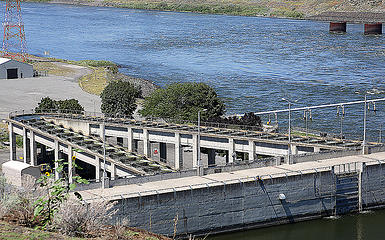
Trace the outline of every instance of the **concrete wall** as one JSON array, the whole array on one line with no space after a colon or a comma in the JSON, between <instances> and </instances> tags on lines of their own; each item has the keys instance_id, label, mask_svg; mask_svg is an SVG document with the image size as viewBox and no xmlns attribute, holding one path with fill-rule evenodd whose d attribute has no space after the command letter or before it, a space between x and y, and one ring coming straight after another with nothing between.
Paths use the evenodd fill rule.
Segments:
<instances>
[{"instance_id":1,"label":"concrete wall","mask_svg":"<svg viewBox=\"0 0 385 240\"><path fill-rule=\"evenodd\" d=\"M385 204L385 165L383 162L382 164L370 165L365 166L362 175L362 204L364 208L379 207L383 207Z\"/></svg>"},{"instance_id":2,"label":"concrete wall","mask_svg":"<svg viewBox=\"0 0 385 240\"><path fill-rule=\"evenodd\" d=\"M279 224L298 221L311 217L316 217L333 213L335 186L334 174L330 171L269 179L261 181L238 182L224 185L220 184L210 187L204 186L190 189L171 191L167 193L137 196L119 200L116 206L120 211L113 221L120 221L126 217L130 225L162 234L173 235L175 225L178 236L191 233L220 232L254 226L261 226L273 224ZM285 194L287 200L281 201L277 198L281 193Z\"/></svg>"}]
</instances>

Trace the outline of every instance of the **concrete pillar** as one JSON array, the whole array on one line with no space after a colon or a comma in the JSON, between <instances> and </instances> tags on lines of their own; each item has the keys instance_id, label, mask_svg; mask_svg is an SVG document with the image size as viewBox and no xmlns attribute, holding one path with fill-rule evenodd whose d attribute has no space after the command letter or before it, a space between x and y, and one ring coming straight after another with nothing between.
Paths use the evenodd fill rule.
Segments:
<instances>
[{"instance_id":1,"label":"concrete pillar","mask_svg":"<svg viewBox=\"0 0 385 240\"><path fill-rule=\"evenodd\" d=\"M232 163L233 163L236 156L235 149L234 139L233 138L229 138L229 144L228 149L229 147L228 154L228 159L229 161L227 162Z\"/></svg>"},{"instance_id":2,"label":"concrete pillar","mask_svg":"<svg viewBox=\"0 0 385 240\"><path fill-rule=\"evenodd\" d=\"M364 34L382 34L382 23L371 23L369 24L364 24Z\"/></svg>"},{"instance_id":3,"label":"concrete pillar","mask_svg":"<svg viewBox=\"0 0 385 240\"><path fill-rule=\"evenodd\" d=\"M111 180L115 180L116 176L116 167L115 163L112 163L111 161L111 167L110 165L111 171L110 169L111 176Z\"/></svg>"},{"instance_id":4,"label":"concrete pillar","mask_svg":"<svg viewBox=\"0 0 385 240\"><path fill-rule=\"evenodd\" d=\"M174 168L175 170L179 170L180 166L181 156L182 156L181 151L181 143L180 145L181 140L180 137L180 133L175 133L175 151L174 164Z\"/></svg>"},{"instance_id":5,"label":"concrete pillar","mask_svg":"<svg viewBox=\"0 0 385 240\"><path fill-rule=\"evenodd\" d=\"M9 135L10 151L10 160L16 160L16 136L13 130L13 124L11 123L9 123L8 127L9 131Z\"/></svg>"},{"instance_id":6,"label":"concrete pillar","mask_svg":"<svg viewBox=\"0 0 385 240\"><path fill-rule=\"evenodd\" d=\"M362 212L363 209L362 204L363 206L362 201L363 203L362 197L363 193L362 192L362 179L363 173L366 169L366 164L364 163L363 162L361 168L358 172L358 204L359 212Z\"/></svg>"},{"instance_id":7,"label":"concrete pillar","mask_svg":"<svg viewBox=\"0 0 385 240\"><path fill-rule=\"evenodd\" d=\"M193 168L197 168L198 164L198 138L197 134L193 134L192 137L193 143L192 150L193 148L192 154L193 152L193 162L192 164Z\"/></svg>"},{"instance_id":8,"label":"concrete pillar","mask_svg":"<svg viewBox=\"0 0 385 240\"><path fill-rule=\"evenodd\" d=\"M330 22L329 31L335 33L345 33L346 31L346 22Z\"/></svg>"},{"instance_id":9,"label":"concrete pillar","mask_svg":"<svg viewBox=\"0 0 385 240\"><path fill-rule=\"evenodd\" d=\"M73 178L72 180L73 174L73 159L72 161L73 153L72 146L68 145L68 155L67 153L68 157L68 180L70 184L73 182Z\"/></svg>"},{"instance_id":10,"label":"concrete pillar","mask_svg":"<svg viewBox=\"0 0 385 240\"><path fill-rule=\"evenodd\" d=\"M32 129L31 131L30 129L30 161L31 159L30 163L32 166L36 166L37 164L37 145L35 139L35 134Z\"/></svg>"},{"instance_id":11,"label":"concrete pillar","mask_svg":"<svg viewBox=\"0 0 385 240\"><path fill-rule=\"evenodd\" d=\"M249 157L249 162L252 162L256 160L255 158L256 156L256 149L255 144L253 140L249 140L249 153L248 151Z\"/></svg>"},{"instance_id":12,"label":"concrete pillar","mask_svg":"<svg viewBox=\"0 0 385 240\"><path fill-rule=\"evenodd\" d=\"M29 157L28 154L28 147L29 149L28 142L27 130L24 126L23 129L23 157L24 163L27 163Z\"/></svg>"},{"instance_id":13,"label":"concrete pillar","mask_svg":"<svg viewBox=\"0 0 385 240\"><path fill-rule=\"evenodd\" d=\"M143 129L143 153L146 157L150 157L149 144L149 136L148 131L147 129Z\"/></svg>"},{"instance_id":14,"label":"concrete pillar","mask_svg":"<svg viewBox=\"0 0 385 240\"><path fill-rule=\"evenodd\" d=\"M100 181L101 173L101 165L100 158L96 156L95 157L95 164L96 162L95 166L96 170L95 175L96 182L99 182Z\"/></svg>"},{"instance_id":15,"label":"concrete pillar","mask_svg":"<svg viewBox=\"0 0 385 240\"><path fill-rule=\"evenodd\" d=\"M128 150L129 152L133 152L133 144L134 146L133 139L133 129L129 127L128 129L127 127L127 136Z\"/></svg>"},{"instance_id":16,"label":"concrete pillar","mask_svg":"<svg viewBox=\"0 0 385 240\"><path fill-rule=\"evenodd\" d=\"M320 152L321 148L320 150L320 147L314 147L314 152Z\"/></svg>"},{"instance_id":17,"label":"concrete pillar","mask_svg":"<svg viewBox=\"0 0 385 240\"><path fill-rule=\"evenodd\" d=\"M55 174L55 180L58 180L60 177L60 175L58 171L57 170L59 167L59 144L58 140L55 140L54 145L55 143L54 150L54 166L55 170L54 168Z\"/></svg>"},{"instance_id":18,"label":"concrete pillar","mask_svg":"<svg viewBox=\"0 0 385 240\"><path fill-rule=\"evenodd\" d=\"M100 139L104 139L105 129L105 124L103 123L99 125L99 131Z\"/></svg>"}]
</instances>

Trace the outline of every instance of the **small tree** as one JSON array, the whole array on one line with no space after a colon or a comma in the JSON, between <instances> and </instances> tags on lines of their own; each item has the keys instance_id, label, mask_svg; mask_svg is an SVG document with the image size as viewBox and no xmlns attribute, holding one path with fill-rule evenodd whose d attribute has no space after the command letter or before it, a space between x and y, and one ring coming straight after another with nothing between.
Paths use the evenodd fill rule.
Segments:
<instances>
[{"instance_id":1,"label":"small tree","mask_svg":"<svg viewBox=\"0 0 385 240\"><path fill-rule=\"evenodd\" d=\"M111 116L121 115L126 116L131 116L138 106L135 104L136 98L141 97L141 90L129 82L119 81L115 81L108 84L107 86L100 95L102 104L101 105L101 111L105 114Z\"/></svg>"},{"instance_id":2,"label":"small tree","mask_svg":"<svg viewBox=\"0 0 385 240\"><path fill-rule=\"evenodd\" d=\"M72 176L72 183L68 185L68 175L64 171L64 166L69 164L60 159L58 160L59 167L55 170L60 173L64 176L56 180L54 178L54 174L44 174L36 181L44 191L44 192L40 198L38 198L34 205L35 205L34 213L35 219L37 219L41 228L44 229L51 225L56 213L60 210L62 203L66 201L69 196L69 192L76 188L76 183L81 183L88 184L88 181L84 179L79 176ZM73 168L81 168L73 162L72 164ZM70 168L69 171L73 171Z\"/></svg>"},{"instance_id":3,"label":"small tree","mask_svg":"<svg viewBox=\"0 0 385 240\"><path fill-rule=\"evenodd\" d=\"M149 116L165 118L171 118L188 120L192 121L196 121L198 112L204 109L208 110L202 113L201 119L205 121L212 118L218 118L225 113L225 106L222 100L217 95L214 89L204 83L174 83L163 89L159 89L153 92L150 96L146 98L141 113L144 116Z\"/></svg>"}]
</instances>

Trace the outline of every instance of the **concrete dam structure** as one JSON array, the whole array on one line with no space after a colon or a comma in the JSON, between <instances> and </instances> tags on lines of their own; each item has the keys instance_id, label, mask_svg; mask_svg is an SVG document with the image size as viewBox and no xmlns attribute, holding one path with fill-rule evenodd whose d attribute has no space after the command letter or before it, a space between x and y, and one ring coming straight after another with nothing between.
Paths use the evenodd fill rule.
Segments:
<instances>
[{"instance_id":1,"label":"concrete dam structure","mask_svg":"<svg viewBox=\"0 0 385 240\"><path fill-rule=\"evenodd\" d=\"M68 171L68 175L85 174L91 180L92 184L79 186L78 191L85 203L96 201L116 201L117 212L112 221L116 223L127 221L129 225L165 235L186 237L190 234L200 234L215 233L294 222L380 207L385 203L384 179L385 147L380 143L366 143L364 152L360 141L311 136L293 136L290 143L287 134L205 126L201 127L201 135L197 134L197 127L193 125L162 122L100 117L87 113L77 114L20 112L11 114L8 120L10 136L10 160L16 160L18 155L16 148L16 135L23 136L23 150L22 155L24 162L34 166L43 163L53 164L55 159L64 158L71 165L75 155L77 164L83 164L85 172ZM198 171L198 146L206 149L202 172ZM99 188L103 170L107 171L110 182L105 189ZM103 164L103 142L101 138L106 135L106 165ZM293 156L287 160L288 147L292 150ZM233 159L234 153L241 155L243 159ZM271 156L262 159L258 156Z\"/></svg>"}]
</instances>

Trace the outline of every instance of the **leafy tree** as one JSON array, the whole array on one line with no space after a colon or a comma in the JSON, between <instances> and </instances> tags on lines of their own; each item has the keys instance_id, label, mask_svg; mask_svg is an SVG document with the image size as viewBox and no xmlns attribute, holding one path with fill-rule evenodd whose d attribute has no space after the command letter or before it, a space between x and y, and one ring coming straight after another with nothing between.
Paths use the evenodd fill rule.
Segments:
<instances>
[{"instance_id":1,"label":"leafy tree","mask_svg":"<svg viewBox=\"0 0 385 240\"><path fill-rule=\"evenodd\" d=\"M198 112L207 109L207 111L201 113L201 118L204 122L211 118L218 118L225 113L225 106L222 100L217 95L214 89L204 83L175 83L169 85L163 89L158 89L145 99L143 108L140 113L144 116L149 116L165 118L183 119L184 120L196 121Z\"/></svg>"},{"instance_id":2,"label":"leafy tree","mask_svg":"<svg viewBox=\"0 0 385 240\"><path fill-rule=\"evenodd\" d=\"M115 82L110 82L100 95L102 103L101 107L101 111L105 114L111 116L121 115L126 116L131 116L134 111L136 110L137 106L135 103L135 99L141 97L141 90L129 82L121 81L113 81Z\"/></svg>"},{"instance_id":3,"label":"leafy tree","mask_svg":"<svg viewBox=\"0 0 385 240\"><path fill-rule=\"evenodd\" d=\"M71 110L69 111L74 112L78 113L82 111L84 111L84 109L76 99L69 99L65 100L61 100L57 101L58 109L62 111L65 110Z\"/></svg>"},{"instance_id":4,"label":"leafy tree","mask_svg":"<svg viewBox=\"0 0 385 240\"><path fill-rule=\"evenodd\" d=\"M36 112L41 112L49 110L58 110L57 101L53 100L49 97L44 97L46 98L42 98L42 99L38 105L35 109Z\"/></svg>"},{"instance_id":5,"label":"leafy tree","mask_svg":"<svg viewBox=\"0 0 385 240\"><path fill-rule=\"evenodd\" d=\"M56 100L54 100L49 97L44 97L35 109L35 112L43 112L48 111L53 112L57 112L58 110L62 112L69 111L77 113L79 113L84 110L84 109L76 99Z\"/></svg>"}]
</instances>

